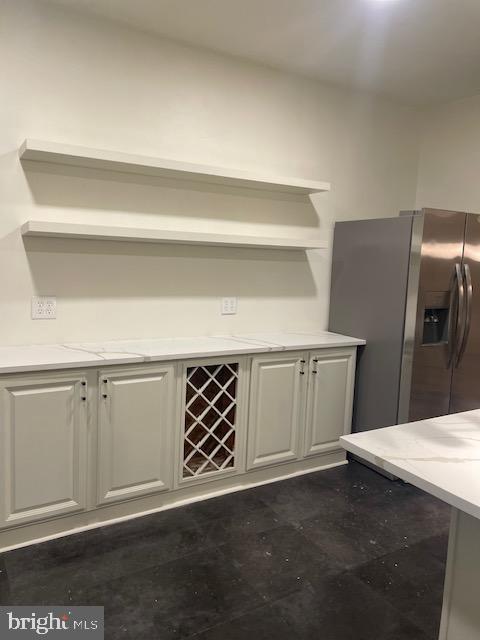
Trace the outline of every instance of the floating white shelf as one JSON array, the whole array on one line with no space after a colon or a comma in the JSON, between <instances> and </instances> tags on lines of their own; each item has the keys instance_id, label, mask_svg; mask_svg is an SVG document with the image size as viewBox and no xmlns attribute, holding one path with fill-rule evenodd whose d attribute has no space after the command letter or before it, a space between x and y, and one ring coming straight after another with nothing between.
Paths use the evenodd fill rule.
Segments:
<instances>
[{"instance_id":1,"label":"floating white shelf","mask_svg":"<svg viewBox=\"0 0 480 640\"><path fill-rule=\"evenodd\" d=\"M311 194L330 190L330 184L326 182L256 174L246 171L184 162L119 152L38 140L26 139L19 150L19 155L22 160L38 161L58 164L165 177L233 186L301 194Z\"/></svg>"},{"instance_id":2,"label":"floating white shelf","mask_svg":"<svg viewBox=\"0 0 480 640\"><path fill-rule=\"evenodd\" d=\"M214 246L291 250L301 250L326 248L328 243L307 243L306 241L281 238L246 236L195 232L152 229L127 227L118 227L80 224L76 223L62 223L43 221L27 221L21 228L22 235L28 237L50 237L95 240L122 241L156 243Z\"/></svg>"}]
</instances>

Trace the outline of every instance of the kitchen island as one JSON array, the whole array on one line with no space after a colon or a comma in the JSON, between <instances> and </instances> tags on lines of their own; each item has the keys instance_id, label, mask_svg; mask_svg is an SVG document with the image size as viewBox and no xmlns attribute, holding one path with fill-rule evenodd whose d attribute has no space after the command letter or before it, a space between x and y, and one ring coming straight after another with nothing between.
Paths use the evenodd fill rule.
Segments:
<instances>
[{"instance_id":1,"label":"kitchen island","mask_svg":"<svg viewBox=\"0 0 480 640\"><path fill-rule=\"evenodd\" d=\"M452 512L443 605L439 640L479 640L480 634L480 410L451 415L344 436L340 439L342 446L348 451L407 482L431 494L452 506Z\"/></svg>"}]
</instances>

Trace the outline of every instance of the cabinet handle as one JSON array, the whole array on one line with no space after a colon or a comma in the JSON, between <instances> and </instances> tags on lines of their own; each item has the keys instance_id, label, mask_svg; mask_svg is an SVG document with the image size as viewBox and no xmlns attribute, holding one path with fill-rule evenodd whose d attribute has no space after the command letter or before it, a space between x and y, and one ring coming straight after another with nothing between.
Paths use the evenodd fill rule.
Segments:
<instances>
[{"instance_id":1,"label":"cabinet handle","mask_svg":"<svg viewBox=\"0 0 480 640\"><path fill-rule=\"evenodd\" d=\"M305 374L304 367L306 361L302 359L301 361L300 359L300 372L299 370L300 375L304 375Z\"/></svg>"},{"instance_id":2,"label":"cabinet handle","mask_svg":"<svg viewBox=\"0 0 480 640\"><path fill-rule=\"evenodd\" d=\"M314 363L312 371L313 374L317 374L318 372L317 367L318 359L313 359L313 363Z\"/></svg>"}]
</instances>

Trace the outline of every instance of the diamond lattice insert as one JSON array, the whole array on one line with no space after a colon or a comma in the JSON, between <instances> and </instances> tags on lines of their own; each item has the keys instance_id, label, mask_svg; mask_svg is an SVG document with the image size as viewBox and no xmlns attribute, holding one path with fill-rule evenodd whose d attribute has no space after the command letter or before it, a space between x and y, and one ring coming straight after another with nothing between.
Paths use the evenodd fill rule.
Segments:
<instances>
[{"instance_id":1,"label":"diamond lattice insert","mask_svg":"<svg viewBox=\"0 0 480 640\"><path fill-rule=\"evenodd\" d=\"M191 367L187 369L184 444L183 469L183 477L192 477L234 467L235 423L237 400L238 363L225 364Z\"/></svg>"}]
</instances>

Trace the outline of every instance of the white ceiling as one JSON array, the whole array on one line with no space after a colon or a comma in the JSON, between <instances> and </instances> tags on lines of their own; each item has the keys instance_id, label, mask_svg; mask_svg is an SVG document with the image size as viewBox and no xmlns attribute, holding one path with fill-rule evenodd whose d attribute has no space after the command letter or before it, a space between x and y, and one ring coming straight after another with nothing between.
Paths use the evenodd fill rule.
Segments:
<instances>
[{"instance_id":1,"label":"white ceiling","mask_svg":"<svg viewBox=\"0 0 480 640\"><path fill-rule=\"evenodd\" d=\"M480 0L51 0L56 4L67 6L115 20L163 36L342 85L364 88L407 102L423 104L447 101L480 93Z\"/></svg>"}]
</instances>

